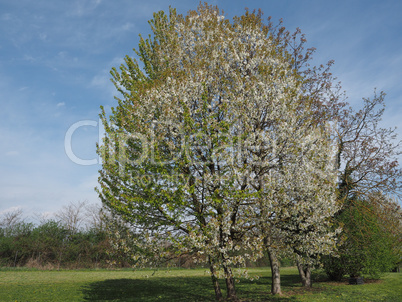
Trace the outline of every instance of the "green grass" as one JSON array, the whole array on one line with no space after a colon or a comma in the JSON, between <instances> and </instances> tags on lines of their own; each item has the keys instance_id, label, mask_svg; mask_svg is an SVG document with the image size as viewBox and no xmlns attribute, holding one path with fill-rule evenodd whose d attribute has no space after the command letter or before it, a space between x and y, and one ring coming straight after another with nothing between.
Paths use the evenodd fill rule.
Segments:
<instances>
[{"instance_id":1,"label":"green grass","mask_svg":"<svg viewBox=\"0 0 402 302\"><path fill-rule=\"evenodd\" d=\"M157 271L104 270L62 271L45 271L13 269L0 269L0 301L160 301L214 301L214 294L210 278L205 269L173 270L169 272L161 270ZM273 297L269 294L270 286L270 274L269 269L250 269L250 275L260 275L259 279L254 281L242 279L236 286L239 297L244 301L402 301L402 273L390 273L384 276L380 281L367 283L363 285L348 285L344 282L337 283L319 282L314 283L313 289L308 291L301 289L297 272L295 268L282 268L281 273L284 295L280 297ZM222 289L224 289L224 282L222 281Z\"/></svg>"}]
</instances>

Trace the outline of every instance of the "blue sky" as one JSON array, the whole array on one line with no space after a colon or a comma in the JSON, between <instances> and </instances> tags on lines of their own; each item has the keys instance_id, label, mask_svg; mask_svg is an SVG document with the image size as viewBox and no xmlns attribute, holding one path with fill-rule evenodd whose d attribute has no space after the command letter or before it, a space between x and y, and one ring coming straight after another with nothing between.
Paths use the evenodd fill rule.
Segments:
<instances>
[{"instance_id":1,"label":"blue sky","mask_svg":"<svg viewBox=\"0 0 402 302\"><path fill-rule=\"evenodd\" d=\"M91 0L53 1L0 0L0 212L21 207L26 215L55 212L68 203L86 200L92 203L99 202L94 189L100 164L82 165L72 161L66 153L65 146L66 134L72 125L88 125L78 127L72 136L71 152L84 163L97 162L95 145L99 137L98 117L100 104L108 107L116 105L113 99L115 92L109 76L110 68L119 66L125 55L134 55L132 49L138 45L138 34L148 35L149 31L148 21L154 12L161 10L167 11L169 6L176 7L181 14L197 7L199 1L165 1ZM402 1L359 1L278 0L274 1L209 1L224 10L227 18L243 14L244 7L262 9L265 17L272 16L274 21L283 18L285 26L292 31L299 27L306 35L309 47L317 47L314 63L320 64L332 59L336 62L332 70L342 83L352 105L358 107L362 97L371 97L375 87L387 93L386 101L387 105L382 126L386 127L397 126L402 135L402 24L400 16L402 12Z\"/></svg>"}]
</instances>

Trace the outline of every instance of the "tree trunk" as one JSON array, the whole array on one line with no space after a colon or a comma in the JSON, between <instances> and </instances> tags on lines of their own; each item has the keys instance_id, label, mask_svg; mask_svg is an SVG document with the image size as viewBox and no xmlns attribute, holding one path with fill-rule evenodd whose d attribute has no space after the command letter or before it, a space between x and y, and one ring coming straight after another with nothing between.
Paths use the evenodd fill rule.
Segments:
<instances>
[{"instance_id":1,"label":"tree trunk","mask_svg":"<svg viewBox=\"0 0 402 302\"><path fill-rule=\"evenodd\" d=\"M214 287L215 293L216 301L221 301L223 300L223 296L222 295L221 290L218 279L216 276L216 272L212 262L210 258L209 263L211 274L212 282Z\"/></svg>"},{"instance_id":2,"label":"tree trunk","mask_svg":"<svg viewBox=\"0 0 402 302\"><path fill-rule=\"evenodd\" d=\"M14 267L16 267L17 258L18 254L18 251L16 251L14 262Z\"/></svg>"},{"instance_id":3,"label":"tree trunk","mask_svg":"<svg viewBox=\"0 0 402 302\"><path fill-rule=\"evenodd\" d=\"M267 248L267 250L269 257L271 269L272 277L271 293L274 295L278 294L278 296L282 294L281 290L280 279L280 271L279 267L280 267L278 258L277 258L275 253L271 248Z\"/></svg>"},{"instance_id":4,"label":"tree trunk","mask_svg":"<svg viewBox=\"0 0 402 302\"><path fill-rule=\"evenodd\" d=\"M311 270L310 265L306 264L303 264L298 261L297 260L297 265L301 279L302 283L302 286L306 288L310 288L312 287L311 276Z\"/></svg>"},{"instance_id":5,"label":"tree trunk","mask_svg":"<svg viewBox=\"0 0 402 302\"><path fill-rule=\"evenodd\" d=\"M226 284L227 290L227 297L228 301L238 301L237 295L236 294L234 281L233 274L230 267L224 264L223 267L225 275Z\"/></svg>"}]
</instances>

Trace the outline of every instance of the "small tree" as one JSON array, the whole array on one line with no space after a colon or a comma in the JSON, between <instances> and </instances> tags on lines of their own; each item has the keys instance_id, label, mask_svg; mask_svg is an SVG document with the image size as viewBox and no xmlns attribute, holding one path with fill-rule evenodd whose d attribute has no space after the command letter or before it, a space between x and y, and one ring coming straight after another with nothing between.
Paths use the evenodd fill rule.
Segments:
<instances>
[{"instance_id":1,"label":"small tree","mask_svg":"<svg viewBox=\"0 0 402 302\"><path fill-rule=\"evenodd\" d=\"M63 206L63 208L57 212L55 216L59 219L60 223L68 230L72 233L76 233L82 226L83 222L84 222L86 217L84 212L87 205L86 200L81 202L75 202L77 203L70 202L67 206Z\"/></svg>"},{"instance_id":2,"label":"small tree","mask_svg":"<svg viewBox=\"0 0 402 302\"><path fill-rule=\"evenodd\" d=\"M377 196L372 196L367 200L350 199L345 205L344 209L337 218L338 222L342 224L343 229L342 236L343 241L338 250L336 257L330 257L325 260L324 265L325 271L331 279L339 281L344 275L348 275L352 277L356 277L362 274L366 274L373 278L378 278L382 272L387 272L394 268L400 259L400 255L395 247L399 244L400 248L401 220L401 212L394 214L394 216L399 216L399 222L390 224L390 220L381 213L383 211L378 203L383 203L385 208L390 202L383 197ZM380 197L384 201L379 201Z\"/></svg>"}]
</instances>

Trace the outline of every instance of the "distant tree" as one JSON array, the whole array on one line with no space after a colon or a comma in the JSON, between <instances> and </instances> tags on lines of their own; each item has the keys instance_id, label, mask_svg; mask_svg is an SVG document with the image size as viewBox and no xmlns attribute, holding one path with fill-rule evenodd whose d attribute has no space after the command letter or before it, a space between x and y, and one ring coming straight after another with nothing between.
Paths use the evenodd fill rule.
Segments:
<instances>
[{"instance_id":1,"label":"distant tree","mask_svg":"<svg viewBox=\"0 0 402 302\"><path fill-rule=\"evenodd\" d=\"M102 206L98 204L86 204L85 206L85 210L84 212L86 225L88 229L92 229L101 231L106 227L105 224L104 214L103 213Z\"/></svg>"},{"instance_id":2,"label":"distant tree","mask_svg":"<svg viewBox=\"0 0 402 302\"><path fill-rule=\"evenodd\" d=\"M12 266L22 265L28 260L30 256L31 239L31 234L34 227L32 223L21 221L4 228L0 228L0 256L7 266L9 265Z\"/></svg>"},{"instance_id":3,"label":"distant tree","mask_svg":"<svg viewBox=\"0 0 402 302\"><path fill-rule=\"evenodd\" d=\"M71 202L60 210L55 214L56 217L64 227L70 231L70 232L75 233L82 227L84 222L86 218L85 213L85 208L87 205L87 201L81 201L77 202Z\"/></svg>"},{"instance_id":4,"label":"distant tree","mask_svg":"<svg viewBox=\"0 0 402 302\"><path fill-rule=\"evenodd\" d=\"M36 255L39 264L52 264L56 265L60 268L64 259L63 257L66 246L68 242L68 238L70 234L68 229L61 223L57 221L53 220L47 220L40 225L33 229L31 236L33 244L33 255Z\"/></svg>"},{"instance_id":5,"label":"distant tree","mask_svg":"<svg viewBox=\"0 0 402 302\"><path fill-rule=\"evenodd\" d=\"M17 209L9 211L4 212L1 216L0 219L0 227L5 228L9 228L19 223L24 221L22 208L17 208Z\"/></svg>"}]
</instances>

